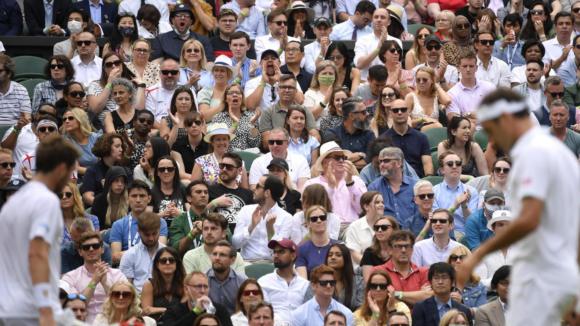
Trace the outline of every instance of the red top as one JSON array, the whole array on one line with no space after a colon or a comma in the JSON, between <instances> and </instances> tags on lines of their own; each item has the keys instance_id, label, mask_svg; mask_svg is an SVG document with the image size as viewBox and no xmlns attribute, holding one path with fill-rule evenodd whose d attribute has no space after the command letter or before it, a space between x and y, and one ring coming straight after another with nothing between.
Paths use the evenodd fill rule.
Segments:
<instances>
[{"instance_id":1,"label":"red top","mask_svg":"<svg viewBox=\"0 0 580 326\"><path fill-rule=\"evenodd\" d=\"M455 13L456 10L466 6L468 1L464 0L428 0L428 4L434 3L438 3L441 11L444 10L449 10Z\"/></svg>"},{"instance_id":2,"label":"red top","mask_svg":"<svg viewBox=\"0 0 580 326\"><path fill-rule=\"evenodd\" d=\"M428 283L428 269L423 267L419 267L411 262L411 273L405 278L397 271L392 260L390 258L385 264L378 266L374 267L373 270L379 269L384 270L388 273L392 281L393 288L397 291L417 291L421 290L421 287Z\"/></svg>"}]
</instances>

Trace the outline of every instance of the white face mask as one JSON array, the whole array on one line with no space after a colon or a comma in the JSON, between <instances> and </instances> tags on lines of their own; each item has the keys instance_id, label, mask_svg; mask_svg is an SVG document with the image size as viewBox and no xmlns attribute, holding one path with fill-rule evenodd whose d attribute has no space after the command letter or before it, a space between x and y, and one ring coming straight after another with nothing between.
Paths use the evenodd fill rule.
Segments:
<instances>
[{"instance_id":1,"label":"white face mask","mask_svg":"<svg viewBox=\"0 0 580 326\"><path fill-rule=\"evenodd\" d=\"M67 26L68 30L72 33L70 34L76 34L82 32L83 28L82 27L82 23L77 21L71 20L73 21L68 21Z\"/></svg>"}]
</instances>

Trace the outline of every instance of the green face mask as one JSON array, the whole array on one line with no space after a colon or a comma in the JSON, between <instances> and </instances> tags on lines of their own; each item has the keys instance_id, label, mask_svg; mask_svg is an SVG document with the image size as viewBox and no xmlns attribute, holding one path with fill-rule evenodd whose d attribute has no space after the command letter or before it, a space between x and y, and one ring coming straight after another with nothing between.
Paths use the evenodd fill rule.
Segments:
<instances>
[{"instance_id":1,"label":"green face mask","mask_svg":"<svg viewBox=\"0 0 580 326\"><path fill-rule=\"evenodd\" d=\"M319 74L318 79L320 85L329 86L333 84L335 80L335 76L327 75L320 75Z\"/></svg>"}]
</instances>

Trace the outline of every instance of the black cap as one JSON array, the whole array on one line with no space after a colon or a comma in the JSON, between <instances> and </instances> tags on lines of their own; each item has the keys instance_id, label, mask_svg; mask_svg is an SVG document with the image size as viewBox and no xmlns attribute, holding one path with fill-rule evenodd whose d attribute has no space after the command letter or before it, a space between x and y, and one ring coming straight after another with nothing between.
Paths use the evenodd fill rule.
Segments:
<instances>
[{"instance_id":1,"label":"black cap","mask_svg":"<svg viewBox=\"0 0 580 326\"><path fill-rule=\"evenodd\" d=\"M427 36L424 43L426 45L430 43L431 42L435 42L439 44L440 45L442 44L440 39L436 35L430 34L432 35Z\"/></svg>"},{"instance_id":2,"label":"black cap","mask_svg":"<svg viewBox=\"0 0 580 326\"><path fill-rule=\"evenodd\" d=\"M287 171L289 171L289 167L287 162L285 160L278 158L273 158L270 163L267 167L267 169L269 169L274 166L277 167L281 168Z\"/></svg>"},{"instance_id":3,"label":"black cap","mask_svg":"<svg viewBox=\"0 0 580 326\"><path fill-rule=\"evenodd\" d=\"M177 13L185 12L189 13L192 18L193 18L193 14L190 6L189 6L185 4L178 4L171 13L169 18L173 18Z\"/></svg>"},{"instance_id":4,"label":"black cap","mask_svg":"<svg viewBox=\"0 0 580 326\"><path fill-rule=\"evenodd\" d=\"M260 59L260 61L263 60L264 57L269 54L273 54L275 57L279 59L279 55L278 52L272 49L267 49L261 54Z\"/></svg>"},{"instance_id":5,"label":"black cap","mask_svg":"<svg viewBox=\"0 0 580 326\"><path fill-rule=\"evenodd\" d=\"M8 184L4 187L3 186L2 190L7 191L15 191L19 190L22 186L26 184L26 181L19 179L12 179L14 180L10 180Z\"/></svg>"},{"instance_id":6,"label":"black cap","mask_svg":"<svg viewBox=\"0 0 580 326\"><path fill-rule=\"evenodd\" d=\"M329 27L332 27L332 22L327 17L321 16L322 17L318 17L314 22L314 26L317 27L320 25L325 24Z\"/></svg>"}]
</instances>

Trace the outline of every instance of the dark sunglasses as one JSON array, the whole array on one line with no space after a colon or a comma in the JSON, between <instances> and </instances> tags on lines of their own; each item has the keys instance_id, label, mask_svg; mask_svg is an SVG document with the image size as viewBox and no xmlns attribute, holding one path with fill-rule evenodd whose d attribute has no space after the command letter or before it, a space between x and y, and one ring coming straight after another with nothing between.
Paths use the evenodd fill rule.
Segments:
<instances>
[{"instance_id":1,"label":"dark sunglasses","mask_svg":"<svg viewBox=\"0 0 580 326\"><path fill-rule=\"evenodd\" d=\"M450 261L464 260L467 256L468 255L457 255L453 254L449 256Z\"/></svg>"},{"instance_id":2,"label":"dark sunglasses","mask_svg":"<svg viewBox=\"0 0 580 326\"><path fill-rule=\"evenodd\" d=\"M576 13L580 13L580 7L576 7L578 8L574 8L573 7L572 12Z\"/></svg>"},{"instance_id":3,"label":"dark sunglasses","mask_svg":"<svg viewBox=\"0 0 580 326\"><path fill-rule=\"evenodd\" d=\"M399 107L401 108L391 108L390 110L394 113L396 114L401 113L406 113L408 109L409 108L403 107Z\"/></svg>"},{"instance_id":4,"label":"dark sunglasses","mask_svg":"<svg viewBox=\"0 0 580 326\"><path fill-rule=\"evenodd\" d=\"M224 169L230 171L236 169L237 167L231 164L225 163L219 163L219 167L221 171L222 170Z\"/></svg>"},{"instance_id":5,"label":"dark sunglasses","mask_svg":"<svg viewBox=\"0 0 580 326\"><path fill-rule=\"evenodd\" d=\"M531 10L530 13L532 15L544 15L544 11L542 10Z\"/></svg>"},{"instance_id":6,"label":"dark sunglasses","mask_svg":"<svg viewBox=\"0 0 580 326\"><path fill-rule=\"evenodd\" d=\"M336 285L336 280L322 280L318 281L318 284L323 287L328 287L329 285L333 287L337 286Z\"/></svg>"},{"instance_id":7,"label":"dark sunglasses","mask_svg":"<svg viewBox=\"0 0 580 326\"><path fill-rule=\"evenodd\" d=\"M187 125L187 123L185 124L189 127L192 127L193 125L200 126L203 124L203 121L199 120L193 120Z\"/></svg>"},{"instance_id":8,"label":"dark sunglasses","mask_svg":"<svg viewBox=\"0 0 580 326\"><path fill-rule=\"evenodd\" d=\"M503 173L508 174L510 172L510 168L507 168L495 167L494 170L495 173Z\"/></svg>"},{"instance_id":9,"label":"dark sunglasses","mask_svg":"<svg viewBox=\"0 0 580 326\"><path fill-rule=\"evenodd\" d=\"M436 223L443 224L447 224L449 221L446 219L438 219L432 218L430 220L432 225L433 224L438 224Z\"/></svg>"},{"instance_id":10,"label":"dark sunglasses","mask_svg":"<svg viewBox=\"0 0 580 326\"><path fill-rule=\"evenodd\" d=\"M176 262L175 258L171 257L164 257L159 259L159 263L164 265L168 265L175 264Z\"/></svg>"},{"instance_id":11,"label":"dark sunglasses","mask_svg":"<svg viewBox=\"0 0 580 326\"><path fill-rule=\"evenodd\" d=\"M37 132L42 133L51 133L56 131L56 128L54 127L38 127L37 130Z\"/></svg>"},{"instance_id":12,"label":"dark sunglasses","mask_svg":"<svg viewBox=\"0 0 580 326\"><path fill-rule=\"evenodd\" d=\"M194 48L189 48L184 51L187 53L200 53L201 51L201 50L197 48L193 49Z\"/></svg>"},{"instance_id":13,"label":"dark sunglasses","mask_svg":"<svg viewBox=\"0 0 580 326\"><path fill-rule=\"evenodd\" d=\"M394 53L398 53L401 54L402 52L402 50L398 48L390 48L388 51L394 54Z\"/></svg>"},{"instance_id":14,"label":"dark sunglasses","mask_svg":"<svg viewBox=\"0 0 580 326\"><path fill-rule=\"evenodd\" d=\"M480 40L478 41L481 45L488 46L493 46L494 44L494 40Z\"/></svg>"},{"instance_id":15,"label":"dark sunglasses","mask_svg":"<svg viewBox=\"0 0 580 326\"><path fill-rule=\"evenodd\" d=\"M251 296L249 295L256 296L261 295L260 291L258 290L244 290L243 293L244 296Z\"/></svg>"},{"instance_id":16,"label":"dark sunglasses","mask_svg":"<svg viewBox=\"0 0 580 326\"><path fill-rule=\"evenodd\" d=\"M55 69L64 69L65 65L64 67L64 64L50 64L50 69L54 70Z\"/></svg>"},{"instance_id":17,"label":"dark sunglasses","mask_svg":"<svg viewBox=\"0 0 580 326\"><path fill-rule=\"evenodd\" d=\"M94 41L88 40L78 40L80 41L76 41L76 45L80 47L84 45L84 46L88 46L92 44L93 42L94 44Z\"/></svg>"},{"instance_id":18,"label":"dark sunglasses","mask_svg":"<svg viewBox=\"0 0 580 326\"><path fill-rule=\"evenodd\" d=\"M86 95L86 93L82 91L73 91L68 94L71 96L77 98L84 98Z\"/></svg>"},{"instance_id":19,"label":"dark sunglasses","mask_svg":"<svg viewBox=\"0 0 580 326\"><path fill-rule=\"evenodd\" d=\"M114 61L106 62L105 65L106 68L112 68L113 66L117 67L121 65L122 63L122 61L120 60L116 60Z\"/></svg>"},{"instance_id":20,"label":"dark sunglasses","mask_svg":"<svg viewBox=\"0 0 580 326\"><path fill-rule=\"evenodd\" d=\"M273 24L274 22L277 26L281 26L289 24L286 22L288 21L273 21Z\"/></svg>"},{"instance_id":21,"label":"dark sunglasses","mask_svg":"<svg viewBox=\"0 0 580 326\"><path fill-rule=\"evenodd\" d=\"M382 158L384 159L379 159L379 163L382 163L387 164L391 162L391 161L395 161L399 159L391 158Z\"/></svg>"},{"instance_id":22,"label":"dark sunglasses","mask_svg":"<svg viewBox=\"0 0 580 326\"><path fill-rule=\"evenodd\" d=\"M345 155L332 155L327 158L337 161L345 161L349 158Z\"/></svg>"},{"instance_id":23,"label":"dark sunglasses","mask_svg":"<svg viewBox=\"0 0 580 326\"><path fill-rule=\"evenodd\" d=\"M375 232L384 232L388 230L393 228L392 225L386 224L382 224L384 225L374 225L373 228Z\"/></svg>"},{"instance_id":24,"label":"dark sunglasses","mask_svg":"<svg viewBox=\"0 0 580 326\"><path fill-rule=\"evenodd\" d=\"M176 75L180 72L177 70L161 70L161 73L164 75Z\"/></svg>"},{"instance_id":25,"label":"dark sunglasses","mask_svg":"<svg viewBox=\"0 0 580 326\"><path fill-rule=\"evenodd\" d=\"M335 55L337 56L329 56L327 59L331 61L341 60L344 59L344 56L340 55Z\"/></svg>"},{"instance_id":26,"label":"dark sunglasses","mask_svg":"<svg viewBox=\"0 0 580 326\"><path fill-rule=\"evenodd\" d=\"M394 99L396 97L396 93L392 92L388 93L382 93L381 96L384 100L386 98L390 98Z\"/></svg>"},{"instance_id":27,"label":"dark sunglasses","mask_svg":"<svg viewBox=\"0 0 580 326\"><path fill-rule=\"evenodd\" d=\"M564 92L555 92L553 93L551 92L549 93L552 97L557 98L563 98L564 96Z\"/></svg>"},{"instance_id":28,"label":"dark sunglasses","mask_svg":"<svg viewBox=\"0 0 580 326\"><path fill-rule=\"evenodd\" d=\"M426 83L430 80L427 78L416 78L416 82L419 83Z\"/></svg>"},{"instance_id":29,"label":"dark sunglasses","mask_svg":"<svg viewBox=\"0 0 580 326\"><path fill-rule=\"evenodd\" d=\"M432 45L426 45L425 47L428 51L432 51L433 49L438 50L442 49L440 44L434 44Z\"/></svg>"},{"instance_id":30,"label":"dark sunglasses","mask_svg":"<svg viewBox=\"0 0 580 326\"><path fill-rule=\"evenodd\" d=\"M456 161L448 161L444 163L446 166L451 167L456 167L454 166L461 167L462 165L462 161L458 160Z\"/></svg>"},{"instance_id":31,"label":"dark sunglasses","mask_svg":"<svg viewBox=\"0 0 580 326\"><path fill-rule=\"evenodd\" d=\"M161 173L173 173L175 171L175 167L158 167L158 171Z\"/></svg>"},{"instance_id":32,"label":"dark sunglasses","mask_svg":"<svg viewBox=\"0 0 580 326\"><path fill-rule=\"evenodd\" d=\"M456 27L458 30L462 30L470 28L470 26L467 22L466 24L460 24L456 25Z\"/></svg>"},{"instance_id":33,"label":"dark sunglasses","mask_svg":"<svg viewBox=\"0 0 580 326\"><path fill-rule=\"evenodd\" d=\"M368 286L369 289L374 290L383 290L383 291L387 289L388 288L388 284L386 283L369 283Z\"/></svg>"},{"instance_id":34,"label":"dark sunglasses","mask_svg":"<svg viewBox=\"0 0 580 326\"><path fill-rule=\"evenodd\" d=\"M433 199L434 197L434 193L429 193L425 194L421 194L416 196L422 200Z\"/></svg>"},{"instance_id":35,"label":"dark sunglasses","mask_svg":"<svg viewBox=\"0 0 580 326\"><path fill-rule=\"evenodd\" d=\"M312 223L315 223L320 220L322 222L326 221L327 219L327 215L325 214L321 215L315 216L310 216L309 218Z\"/></svg>"},{"instance_id":36,"label":"dark sunglasses","mask_svg":"<svg viewBox=\"0 0 580 326\"><path fill-rule=\"evenodd\" d=\"M64 199L70 199L73 195L73 193L71 192L60 192L62 193L58 193L59 198Z\"/></svg>"},{"instance_id":37,"label":"dark sunglasses","mask_svg":"<svg viewBox=\"0 0 580 326\"><path fill-rule=\"evenodd\" d=\"M138 121L143 124L153 125L154 123L154 121L149 119L143 118L139 118Z\"/></svg>"},{"instance_id":38,"label":"dark sunglasses","mask_svg":"<svg viewBox=\"0 0 580 326\"><path fill-rule=\"evenodd\" d=\"M101 243L94 243L90 244L85 244L80 246L80 247L83 251L96 250L101 248Z\"/></svg>"},{"instance_id":39,"label":"dark sunglasses","mask_svg":"<svg viewBox=\"0 0 580 326\"><path fill-rule=\"evenodd\" d=\"M112 297L116 299L127 298L131 298L133 295L133 293L129 291L112 291L111 294Z\"/></svg>"},{"instance_id":40,"label":"dark sunglasses","mask_svg":"<svg viewBox=\"0 0 580 326\"><path fill-rule=\"evenodd\" d=\"M580 50L580 44L576 44L575 47L575 48Z\"/></svg>"},{"instance_id":41,"label":"dark sunglasses","mask_svg":"<svg viewBox=\"0 0 580 326\"><path fill-rule=\"evenodd\" d=\"M419 39L423 39L427 38L430 34L420 34L415 38Z\"/></svg>"},{"instance_id":42,"label":"dark sunglasses","mask_svg":"<svg viewBox=\"0 0 580 326\"><path fill-rule=\"evenodd\" d=\"M72 293L67 295L67 299L72 301L73 300L77 300L77 299L82 301L85 302L87 301L87 299L84 295L80 294Z\"/></svg>"},{"instance_id":43,"label":"dark sunglasses","mask_svg":"<svg viewBox=\"0 0 580 326\"><path fill-rule=\"evenodd\" d=\"M284 144L286 140L268 140L268 144L270 145L274 145L275 144L279 146L280 146Z\"/></svg>"},{"instance_id":44,"label":"dark sunglasses","mask_svg":"<svg viewBox=\"0 0 580 326\"><path fill-rule=\"evenodd\" d=\"M1 164L0 162L0 166L5 169L11 168L12 170L16 165L16 163L14 162L2 162Z\"/></svg>"},{"instance_id":45,"label":"dark sunglasses","mask_svg":"<svg viewBox=\"0 0 580 326\"><path fill-rule=\"evenodd\" d=\"M74 116L70 116L66 117L63 117L63 121L71 121L75 120Z\"/></svg>"}]
</instances>

